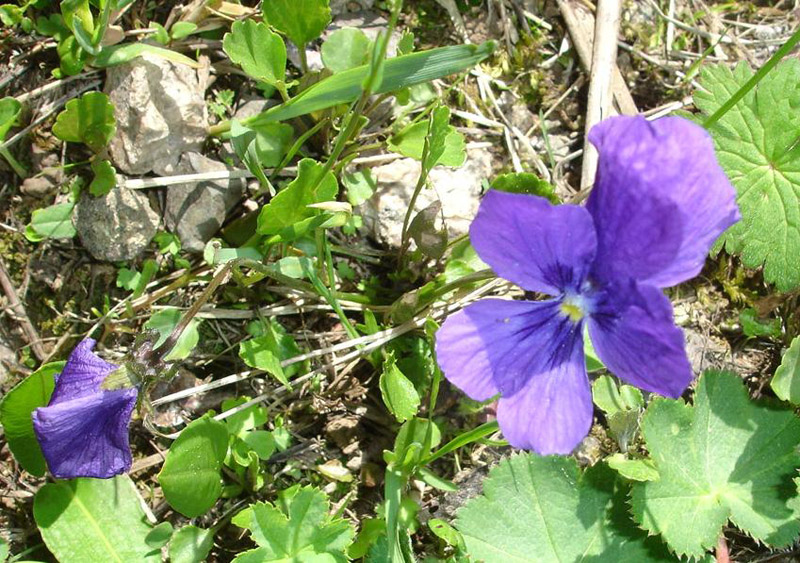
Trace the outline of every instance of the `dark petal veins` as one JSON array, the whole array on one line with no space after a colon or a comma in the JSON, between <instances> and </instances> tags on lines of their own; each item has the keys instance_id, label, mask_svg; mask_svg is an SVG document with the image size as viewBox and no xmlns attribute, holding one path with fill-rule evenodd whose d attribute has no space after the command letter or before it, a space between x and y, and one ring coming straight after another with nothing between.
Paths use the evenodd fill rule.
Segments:
<instances>
[{"instance_id":1,"label":"dark petal veins","mask_svg":"<svg viewBox=\"0 0 800 563\"><path fill-rule=\"evenodd\" d=\"M574 323L559 311L560 300L537 302L485 299L448 318L437 334L437 357L446 377L474 400L486 400L501 392L498 419L502 430L512 445L535 450L541 454L568 453L586 434L591 424L592 414L591 396L583 358L582 323Z\"/></svg>"},{"instance_id":2,"label":"dark petal veins","mask_svg":"<svg viewBox=\"0 0 800 563\"><path fill-rule=\"evenodd\" d=\"M694 378L685 350L685 340L682 332L673 322L672 307L668 298L658 288L629 281L608 287L603 295L597 296L594 310L588 322L589 334L598 356L612 373L639 388L673 398L679 397Z\"/></svg>"},{"instance_id":3,"label":"dark petal veins","mask_svg":"<svg viewBox=\"0 0 800 563\"><path fill-rule=\"evenodd\" d=\"M101 392L36 409L33 414L34 429L51 472L55 477L64 479L80 477L108 478L127 471L131 464L131 455L129 447L128 428L132 411L136 403L137 393L135 389L118 390Z\"/></svg>"},{"instance_id":4,"label":"dark petal veins","mask_svg":"<svg viewBox=\"0 0 800 563\"><path fill-rule=\"evenodd\" d=\"M600 153L597 179L586 206L594 219L598 238L597 258L592 276L607 282L628 278L659 287L668 287L697 276L715 239L728 227L740 218L733 188L717 162L712 141L704 129L683 118L671 117L649 122L642 117L619 116L605 120L591 130L589 137Z\"/></svg>"},{"instance_id":5,"label":"dark petal veins","mask_svg":"<svg viewBox=\"0 0 800 563\"><path fill-rule=\"evenodd\" d=\"M498 275L515 283L528 290L557 296L568 289L577 290L590 269L596 250L596 236L592 220L585 208L569 205L554 206L544 198L528 195L508 193L490 190L483 199L477 215L470 229L471 242L482 259L493 268Z\"/></svg>"},{"instance_id":6,"label":"dark petal veins","mask_svg":"<svg viewBox=\"0 0 800 563\"><path fill-rule=\"evenodd\" d=\"M88 396L98 392L103 380L118 367L101 359L92 351L96 343L94 339L86 338L77 345L69 357L61 374L57 376L55 388L49 403L50 406L74 399Z\"/></svg>"}]
</instances>

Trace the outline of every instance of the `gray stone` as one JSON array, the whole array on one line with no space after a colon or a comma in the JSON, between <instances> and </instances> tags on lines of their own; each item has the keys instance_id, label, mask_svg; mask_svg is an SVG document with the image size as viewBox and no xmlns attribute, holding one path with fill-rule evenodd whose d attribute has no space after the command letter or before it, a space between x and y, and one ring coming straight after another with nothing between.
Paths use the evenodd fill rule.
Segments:
<instances>
[{"instance_id":1,"label":"gray stone","mask_svg":"<svg viewBox=\"0 0 800 563\"><path fill-rule=\"evenodd\" d=\"M84 194L78 202L74 216L74 223L84 247L98 260L119 261L135 258L148 244L157 231L159 217L150 207L147 196L142 192L121 188L115 188L106 195L99 198Z\"/></svg>"},{"instance_id":2,"label":"gray stone","mask_svg":"<svg viewBox=\"0 0 800 563\"><path fill-rule=\"evenodd\" d=\"M165 222L168 228L180 238L183 249L193 252L202 252L207 241L211 239L221 226L228 212L242 197L245 185L241 179L212 181L196 182L171 186L167 190L165 212ZM192 174L226 170L226 166L219 162L205 157L198 153L191 152L183 154L177 167L177 174Z\"/></svg>"},{"instance_id":3,"label":"gray stone","mask_svg":"<svg viewBox=\"0 0 800 563\"><path fill-rule=\"evenodd\" d=\"M8 346L6 342L0 339L0 385L3 385L8 379L11 368L17 363L16 355L12 348Z\"/></svg>"},{"instance_id":4,"label":"gray stone","mask_svg":"<svg viewBox=\"0 0 800 563\"><path fill-rule=\"evenodd\" d=\"M430 173L429 180L432 188L423 188L416 202L414 211L418 212L437 200L441 200L443 217L450 239L467 233L471 222L477 212L482 188L482 180L492 175L492 155L486 149L468 150L467 160L463 166L455 169L438 166ZM420 163L408 157L372 169L372 174L378 186L374 194L361 208L365 226L374 239L391 247L400 247L403 221L420 172Z\"/></svg>"},{"instance_id":5,"label":"gray stone","mask_svg":"<svg viewBox=\"0 0 800 563\"><path fill-rule=\"evenodd\" d=\"M125 64L108 68L105 89L115 107L117 131L110 144L109 151L114 163L119 170L129 174L143 174L153 171L161 175L172 174L183 152L200 150L207 136L208 118L204 95L205 86L193 68L156 57L145 55Z\"/></svg>"},{"instance_id":6,"label":"gray stone","mask_svg":"<svg viewBox=\"0 0 800 563\"><path fill-rule=\"evenodd\" d=\"M372 8L376 0L331 0L330 5L331 12L334 16L342 13L355 11Z\"/></svg>"}]
</instances>

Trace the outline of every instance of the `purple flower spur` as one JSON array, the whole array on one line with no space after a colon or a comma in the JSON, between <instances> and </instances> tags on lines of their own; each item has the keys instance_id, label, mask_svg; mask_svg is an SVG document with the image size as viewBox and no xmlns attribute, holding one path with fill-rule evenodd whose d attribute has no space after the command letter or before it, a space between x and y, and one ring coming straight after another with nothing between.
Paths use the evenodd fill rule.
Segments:
<instances>
[{"instance_id":1,"label":"purple flower spur","mask_svg":"<svg viewBox=\"0 0 800 563\"><path fill-rule=\"evenodd\" d=\"M639 388L673 398L679 397L693 378L681 330L673 324L671 303L661 290L697 276L716 237L740 218L732 186L717 162L710 137L702 128L682 118L670 117L650 123L642 117L617 117L606 120L590 130L589 138L600 152L597 179L586 206L553 205L541 197L492 191L486 193L469 233L477 253L497 274L529 291L554 296L543 301L480 300L448 318L437 334L437 358L446 377L473 399L483 401L499 394L497 420L509 444L543 454L568 454L589 433L594 410L583 350L583 334L586 327L597 354L611 372Z\"/></svg>"},{"instance_id":2,"label":"purple flower spur","mask_svg":"<svg viewBox=\"0 0 800 563\"><path fill-rule=\"evenodd\" d=\"M104 390L100 387L103 381L119 367L104 361L92 351L96 343L94 339L86 338L73 350L61 374L57 376L54 390L48 406L36 409L32 414L34 430L50 470L55 477L65 479L79 477L109 478L129 470L132 461L129 445L128 428L132 412L137 400L137 389L131 388Z\"/></svg>"}]
</instances>

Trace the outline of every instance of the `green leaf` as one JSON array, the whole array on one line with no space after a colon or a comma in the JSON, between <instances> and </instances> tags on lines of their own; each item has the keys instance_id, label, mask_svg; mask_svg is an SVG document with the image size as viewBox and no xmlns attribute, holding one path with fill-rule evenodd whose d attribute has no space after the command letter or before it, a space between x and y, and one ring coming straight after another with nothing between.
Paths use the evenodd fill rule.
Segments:
<instances>
[{"instance_id":1,"label":"green leaf","mask_svg":"<svg viewBox=\"0 0 800 563\"><path fill-rule=\"evenodd\" d=\"M198 28L197 24L191 22L183 21L179 21L172 25L170 29L171 38L174 40L179 40L184 38L190 35L195 32Z\"/></svg>"},{"instance_id":2,"label":"green leaf","mask_svg":"<svg viewBox=\"0 0 800 563\"><path fill-rule=\"evenodd\" d=\"M0 563L6 560L9 554L9 546L4 538L0 537ZM0 6L0 9L2 9L2 6Z\"/></svg>"},{"instance_id":3,"label":"green leaf","mask_svg":"<svg viewBox=\"0 0 800 563\"><path fill-rule=\"evenodd\" d=\"M269 460L277 448L274 436L271 432L263 430L253 430L244 434L243 441L252 451L254 451L261 460Z\"/></svg>"},{"instance_id":4,"label":"green leaf","mask_svg":"<svg viewBox=\"0 0 800 563\"><path fill-rule=\"evenodd\" d=\"M347 172L342 175L342 181L346 189L347 200L353 207L357 207L366 201L371 198L376 189L377 184L371 173L370 169L366 168L355 172Z\"/></svg>"},{"instance_id":5,"label":"green leaf","mask_svg":"<svg viewBox=\"0 0 800 563\"><path fill-rule=\"evenodd\" d=\"M269 235L277 234L283 229L307 218L316 216L319 212L307 206L311 204L334 200L338 191L338 184L334 175L329 171L321 178L324 166L311 159L306 158L299 162L297 177L284 189L277 194L259 213L257 230L260 234Z\"/></svg>"},{"instance_id":6,"label":"green leaf","mask_svg":"<svg viewBox=\"0 0 800 563\"><path fill-rule=\"evenodd\" d=\"M497 176L491 184L491 188L501 191L512 193L529 194L547 198L552 204L558 204L559 200L555 192L555 188L548 182L531 173L508 173Z\"/></svg>"},{"instance_id":7,"label":"green leaf","mask_svg":"<svg viewBox=\"0 0 800 563\"><path fill-rule=\"evenodd\" d=\"M134 42L104 47L99 54L92 61L92 66L100 68L106 68L126 63L140 56L146 54L162 58L169 61L189 66L197 69L200 65L192 59L178 52L146 43L138 42Z\"/></svg>"},{"instance_id":8,"label":"green leaf","mask_svg":"<svg viewBox=\"0 0 800 563\"><path fill-rule=\"evenodd\" d=\"M800 60L789 57L765 76L763 80L709 129L714 141L720 163L736 189L742 220L731 227L722 236L716 248L724 247L728 252L741 254L742 263L751 268L764 267L764 278L782 291L788 291L800 285L800 262L796 258L800 250L800 145L797 141L800 122ZM703 88L695 91L694 103L702 112L699 121L712 114L752 77L753 72L744 61L731 70L723 64L705 66L700 81Z\"/></svg>"},{"instance_id":9,"label":"green leaf","mask_svg":"<svg viewBox=\"0 0 800 563\"><path fill-rule=\"evenodd\" d=\"M269 24L289 37L292 42L301 49L305 44L318 38L331 21L331 14L329 6L329 0L271 0L262 4L265 19Z\"/></svg>"},{"instance_id":10,"label":"green leaf","mask_svg":"<svg viewBox=\"0 0 800 563\"><path fill-rule=\"evenodd\" d=\"M778 338L782 335L782 326L781 319L776 318L765 320L760 319L757 312L752 308L747 308L740 312L739 319L744 334L749 338L769 337Z\"/></svg>"},{"instance_id":11,"label":"green leaf","mask_svg":"<svg viewBox=\"0 0 800 563\"><path fill-rule=\"evenodd\" d=\"M653 461L649 459L629 459L623 454L619 453L615 453L605 460L611 468L627 479L635 481L651 481L659 478L659 474Z\"/></svg>"},{"instance_id":12,"label":"green leaf","mask_svg":"<svg viewBox=\"0 0 800 563\"><path fill-rule=\"evenodd\" d=\"M494 51L495 43L490 41L479 45L463 45L444 47L397 57L387 60L384 67L383 80L373 93L378 94L391 92L463 71L479 63ZM264 123L282 121L356 100L362 94L362 83L369 73L370 65L363 65L356 68L334 74L303 91L288 102L270 109L245 121L245 125L251 126L255 123Z\"/></svg>"},{"instance_id":13,"label":"green leaf","mask_svg":"<svg viewBox=\"0 0 800 563\"><path fill-rule=\"evenodd\" d=\"M52 130L53 134L63 141L84 143L95 152L100 152L110 141L116 130L116 122L114 116L114 108L107 95L101 92L86 92L81 98L71 100L66 104L65 109L58 115Z\"/></svg>"},{"instance_id":14,"label":"green leaf","mask_svg":"<svg viewBox=\"0 0 800 563\"><path fill-rule=\"evenodd\" d=\"M205 561L213 546L214 533L214 529L204 529L191 525L187 525L176 531L172 538L169 545L169 553L170 563L201 563Z\"/></svg>"},{"instance_id":15,"label":"green leaf","mask_svg":"<svg viewBox=\"0 0 800 563\"><path fill-rule=\"evenodd\" d=\"M460 167L466 159L465 142L464 136L456 131L449 123L450 111L446 106L440 106L433 111L432 122L425 121L411 125L389 139L388 146L391 151L422 161L425 141L430 129L430 145L429 154L424 165L427 170L438 164L453 167Z\"/></svg>"},{"instance_id":16,"label":"green leaf","mask_svg":"<svg viewBox=\"0 0 800 563\"><path fill-rule=\"evenodd\" d=\"M31 221L26 230L26 238L32 242L38 242L47 238L62 239L72 238L77 234L72 222L72 213L74 206L74 202L66 202L49 206L45 208L34 210L31 217Z\"/></svg>"},{"instance_id":17,"label":"green leaf","mask_svg":"<svg viewBox=\"0 0 800 563\"><path fill-rule=\"evenodd\" d=\"M389 410L399 422L403 422L413 417L417 412L421 401L418 393L413 384L400 370L397 366L393 355L389 355L384 362L379 384L383 401Z\"/></svg>"},{"instance_id":18,"label":"green leaf","mask_svg":"<svg viewBox=\"0 0 800 563\"><path fill-rule=\"evenodd\" d=\"M110 161L104 159L93 161L91 167L95 175L89 186L90 194L96 197L100 197L109 193L117 185L116 171Z\"/></svg>"},{"instance_id":19,"label":"green leaf","mask_svg":"<svg viewBox=\"0 0 800 563\"><path fill-rule=\"evenodd\" d=\"M323 492L310 486L302 487L295 486L280 493L280 501L275 505L268 503L255 503L235 516L232 521L235 525L250 530L253 540L261 547L240 554L233 560L240 563L278 561L287 562L347 562L345 553L353 538L353 529L347 521L329 516L329 502Z\"/></svg>"},{"instance_id":20,"label":"green leaf","mask_svg":"<svg viewBox=\"0 0 800 563\"><path fill-rule=\"evenodd\" d=\"M22 104L14 98L10 97L7 97L0 99L0 143L4 140L9 130L16 122L22 108Z\"/></svg>"},{"instance_id":21,"label":"green leaf","mask_svg":"<svg viewBox=\"0 0 800 563\"><path fill-rule=\"evenodd\" d=\"M227 426L229 434L240 437L244 437L244 435L250 431L263 425L267 422L267 413L266 409L263 405L255 404L224 419ZM228 411L249 401L251 397L241 397L237 398L224 400L221 405L223 413Z\"/></svg>"},{"instance_id":22,"label":"green leaf","mask_svg":"<svg viewBox=\"0 0 800 563\"><path fill-rule=\"evenodd\" d=\"M71 34L58 43L56 49L60 59L60 70L62 74L70 76L79 74L83 69L89 56L88 53L81 48L75 36Z\"/></svg>"},{"instance_id":23,"label":"green leaf","mask_svg":"<svg viewBox=\"0 0 800 563\"><path fill-rule=\"evenodd\" d=\"M249 19L241 21L234 22L230 32L226 33L223 40L223 49L229 57L233 63L240 65L247 75L256 80L275 86L284 82L286 70L286 50L283 40L278 34L271 31L267 25Z\"/></svg>"},{"instance_id":24,"label":"green leaf","mask_svg":"<svg viewBox=\"0 0 800 563\"><path fill-rule=\"evenodd\" d=\"M771 382L771 386L773 390L780 399L790 402L795 405L800 404L800 337L796 337L792 342L789 348L784 354L780 365L777 369Z\"/></svg>"},{"instance_id":25,"label":"green leaf","mask_svg":"<svg viewBox=\"0 0 800 563\"><path fill-rule=\"evenodd\" d=\"M594 403L604 412L609 416L621 411L632 410L636 410L644 406L644 400L641 391L631 386L623 385L618 388L615 379L610 376L604 375L597 378L592 385L592 395Z\"/></svg>"},{"instance_id":26,"label":"green leaf","mask_svg":"<svg viewBox=\"0 0 800 563\"><path fill-rule=\"evenodd\" d=\"M159 332L159 337L154 347L160 346L167 339L178 324L184 313L182 310L175 308L166 308L153 313L144 326L149 329L153 329ZM198 328L202 320L195 317L190 322L178 339L172 351L164 359L172 361L184 359L188 357L199 341L199 333Z\"/></svg>"},{"instance_id":27,"label":"green leaf","mask_svg":"<svg viewBox=\"0 0 800 563\"><path fill-rule=\"evenodd\" d=\"M241 342L239 348L239 355L248 366L265 371L273 376L285 386L290 387L289 381L281 365L281 361L276 352L274 338L269 335L264 335Z\"/></svg>"},{"instance_id":28,"label":"green leaf","mask_svg":"<svg viewBox=\"0 0 800 563\"><path fill-rule=\"evenodd\" d=\"M93 563L101 561L125 562L130 561L161 562L160 550L154 550L144 542L151 529L142 510L135 486L127 475L120 475L110 479L92 479L84 478L45 484L37 493L34 500L33 514L46 546L60 563Z\"/></svg>"},{"instance_id":29,"label":"green leaf","mask_svg":"<svg viewBox=\"0 0 800 563\"><path fill-rule=\"evenodd\" d=\"M601 462L580 474L575 459L553 456L545 457L524 453L501 461L491 472L484 484L484 494L469 501L457 514L456 528L462 533L469 554L475 560L529 563L534 553L535 560L542 563L576 562L593 560L638 563L674 560L656 538L649 538L630 521L625 504L625 487L620 486L613 471Z\"/></svg>"},{"instance_id":30,"label":"green leaf","mask_svg":"<svg viewBox=\"0 0 800 563\"><path fill-rule=\"evenodd\" d=\"M0 423L4 430L6 442L20 466L33 475L39 477L45 474L47 466L33 428L32 413L36 408L46 406L54 389L54 376L62 371L65 361L45 364L8 392L0 403Z\"/></svg>"},{"instance_id":31,"label":"green leaf","mask_svg":"<svg viewBox=\"0 0 800 563\"><path fill-rule=\"evenodd\" d=\"M22 20L24 16L24 12L19 6L11 4L0 5L0 21L4 26L11 27L18 25ZM2 561L3 557L0 557L0 561ZM2 136L0 136L0 140L2 140Z\"/></svg>"},{"instance_id":32,"label":"green leaf","mask_svg":"<svg viewBox=\"0 0 800 563\"><path fill-rule=\"evenodd\" d=\"M173 532L173 528L171 523L167 521L160 523L151 529L145 538L145 542L150 548L159 549L167 544L172 536Z\"/></svg>"},{"instance_id":33,"label":"green leaf","mask_svg":"<svg viewBox=\"0 0 800 563\"><path fill-rule=\"evenodd\" d=\"M220 471L227 452L228 434L226 425L205 415L188 425L171 446L158 479L166 499L173 508L185 516L191 518L202 515L212 507L222 492L222 488Z\"/></svg>"},{"instance_id":34,"label":"green leaf","mask_svg":"<svg viewBox=\"0 0 800 563\"><path fill-rule=\"evenodd\" d=\"M321 48L321 54L323 65L335 73L351 69L366 64L369 58L371 42L361 29L347 27L334 31L323 44Z\"/></svg>"},{"instance_id":35,"label":"green leaf","mask_svg":"<svg viewBox=\"0 0 800 563\"><path fill-rule=\"evenodd\" d=\"M757 540L776 547L790 544L800 532L800 506L795 478L800 461L796 448L800 441L800 421L790 410L751 401L740 378L731 372L708 372L699 379L693 407L681 401L657 398L649 405L642 422L642 430L646 443L660 476L657 480L633 485L631 504L635 519L648 531L661 534L676 554L698 557L716 544L721 531L728 520Z\"/></svg>"}]
</instances>

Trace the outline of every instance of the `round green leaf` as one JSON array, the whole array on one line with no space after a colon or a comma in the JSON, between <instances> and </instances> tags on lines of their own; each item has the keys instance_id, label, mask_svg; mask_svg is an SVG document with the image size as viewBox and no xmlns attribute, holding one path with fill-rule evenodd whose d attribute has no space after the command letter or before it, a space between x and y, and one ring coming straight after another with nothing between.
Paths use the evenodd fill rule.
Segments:
<instances>
[{"instance_id":1,"label":"round green leaf","mask_svg":"<svg viewBox=\"0 0 800 563\"><path fill-rule=\"evenodd\" d=\"M334 72L338 72L361 66L368 61L371 43L363 31L355 28L343 28L333 32L323 44L321 50L322 61L327 68Z\"/></svg>"}]
</instances>

